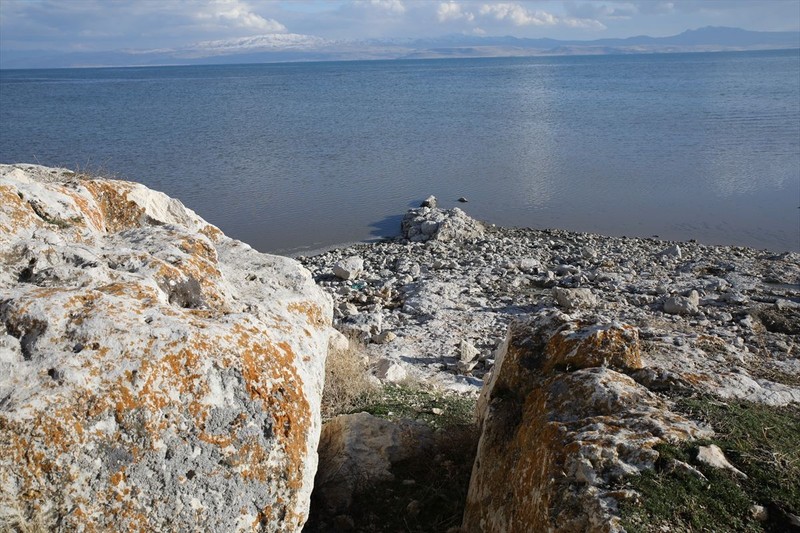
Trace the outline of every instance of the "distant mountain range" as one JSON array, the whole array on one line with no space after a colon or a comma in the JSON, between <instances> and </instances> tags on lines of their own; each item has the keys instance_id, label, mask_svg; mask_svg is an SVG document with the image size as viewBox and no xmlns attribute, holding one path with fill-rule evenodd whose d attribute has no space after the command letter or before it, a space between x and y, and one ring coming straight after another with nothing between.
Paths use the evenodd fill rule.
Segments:
<instances>
[{"instance_id":1,"label":"distant mountain range","mask_svg":"<svg viewBox=\"0 0 800 533\"><path fill-rule=\"evenodd\" d=\"M727 51L800 48L800 32L759 32L727 27L706 27L667 37L640 36L618 39L602 39L589 41L453 35L429 39L364 40L359 41L329 40L313 36L287 33L268 34L244 38L201 42L180 48L141 50L122 50L102 52L72 52L0 50L0 69L111 66L134 66L279 62L384 59L421 59L425 58L527 56L690 52L705 51Z\"/></svg>"}]
</instances>

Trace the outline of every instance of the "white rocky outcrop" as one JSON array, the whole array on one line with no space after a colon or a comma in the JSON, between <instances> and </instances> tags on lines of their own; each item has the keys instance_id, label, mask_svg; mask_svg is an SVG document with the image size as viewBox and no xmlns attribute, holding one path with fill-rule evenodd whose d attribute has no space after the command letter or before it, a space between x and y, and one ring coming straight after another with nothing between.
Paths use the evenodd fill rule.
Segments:
<instances>
[{"instance_id":1,"label":"white rocky outcrop","mask_svg":"<svg viewBox=\"0 0 800 533\"><path fill-rule=\"evenodd\" d=\"M382 242L357 245L302 259L318 281L337 301L336 328L360 328L363 337L391 330L397 337L387 344L372 343L364 347L372 367L384 381L397 380L478 395L479 418L509 432L485 435L481 443L481 470L466 524L474 531L514 531L512 516L522 517L518 531L549 530L548 522L563 509L586 512L564 516L564 531L610 531L620 527L614 504L635 496L635 491L610 489L625 476L650 469L656 454L652 447L663 440L676 441L708 436L705 428L674 412L670 398L694 393L777 406L800 403L798 343L800 332L800 255L742 248L603 236L565 231L485 227L480 237L452 241L402 236ZM339 280L330 270L337 260L354 255L364 258L364 270L357 282ZM540 487L557 504L550 508L539 507L538 522L526 522L529 503L542 501L533 487ZM406 219L420 232L434 210L412 209ZM528 356L510 364L508 342L520 339L519 352ZM531 327L520 330L508 337L509 324L520 319ZM527 376L538 374L538 379L514 384L512 376ZM548 489L546 479L567 480ZM549 356L540 360L542 342Z\"/></svg>"},{"instance_id":2,"label":"white rocky outcrop","mask_svg":"<svg viewBox=\"0 0 800 533\"><path fill-rule=\"evenodd\" d=\"M403 218L401 224L402 236L412 242L424 242L430 240L435 240L447 242L478 238L484 234L484 225L471 218L462 209L454 208L447 210L436 207L435 198L431 197L423 203L422 207L409 210Z\"/></svg>"},{"instance_id":3,"label":"white rocky outcrop","mask_svg":"<svg viewBox=\"0 0 800 533\"><path fill-rule=\"evenodd\" d=\"M45 527L60 531L105 530L300 531L307 517L321 423L319 409L332 310L331 298L316 287L308 272L293 260L261 254L243 243L229 239L176 200L135 183L77 176L68 171L29 165L1 166L0 171L0 398L0 524L14 514L41 521Z\"/></svg>"}]
</instances>

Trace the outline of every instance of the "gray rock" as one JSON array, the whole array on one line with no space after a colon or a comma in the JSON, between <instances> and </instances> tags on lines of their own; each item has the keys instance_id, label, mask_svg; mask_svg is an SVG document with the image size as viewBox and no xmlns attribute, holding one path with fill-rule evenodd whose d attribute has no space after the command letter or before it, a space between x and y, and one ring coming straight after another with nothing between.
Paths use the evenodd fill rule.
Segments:
<instances>
[{"instance_id":1,"label":"gray rock","mask_svg":"<svg viewBox=\"0 0 800 533\"><path fill-rule=\"evenodd\" d=\"M685 462L675 459L671 459L665 469L669 472L678 472L687 475L695 477L704 481L708 481L704 474L694 467Z\"/></svg>"},{"instance_id":2,"label":"gray rock","mask_svg":"<svg viewBox=\"0 0 800 533\"><path fill-rule=\"evenodd\" d=\"M586 288L568 289L557 287L553 289L553 294L560 306L568 310L591 307L595 306L597 302L594 294L590 289Z\"/></svg>"},{"instance_id":3,"label":"gray rock","mask_svg":"<svg viewBox=\"0 0 800 533\"><path fill-rule=\"evenodd\" d=\"M681 249L679 245L675 244L661 251L656 255L659 257L672 257L678 259L682 259L682 253Z\"/></svg>"},{"instance_id":4,"label":"gray rock","mask_svg":"<svg viewBox=\"0 0 800 533\"><path fill-rule=\"evenodd\" d=\"M665 301L663 307L664 312L670 314L683 315L696 314L699 310L699 295L696 291L692 290L688 297L678 296L672 296Z\"/></svg>"},{"instance_id":5,"label":"gray rock","mask_svg":"<svg viewBox=\"0 0 800 533\"><path fill-rule=\"evenodd\" d=\"M466 363L470 362L478 358L480 351L476 348L469 342L466 340L462 340L459 344L459 353L460 361Z\"/></svg>"},{"instance_id":6,"label":"gray rock","mask_svg":"<svg viewBox=\"0 0 800 533\"><path fill-rule=\"evenodd\" d=\"M339 278L343 280L348 280L355 279L363 273L364 267L364 262L362 258L358 256L351 256L336 263L333 267L333 273Z\"/></svg>"},{"instance_id":7,"label":"gray rock","mask_svg":"<svg viewBox=\"0 0 800 533\"><path fill-rule=\"evenodd\" d=\"M434 235L439 228L439 223L435 221L430 220L426 220L421 223L420 228L421 234L426 236L430 236Z\"/></svg>"},{"instance_id":8,"label":"gray rock","mask_svg":"<svg viewBox=\"0 0 800 533\"><path fill-rule=\"evenodd\" d=\"M372 342L376 344L386 344L391 342L395 340L398 336L393 332L388 330L372 336Z\"/></svg>"},{"instance_id":9,"label":"gray rock","mask_svg":"<svg viewBox=\"0 0 800 533\"><path fill-rule=\"evenodd\" d=\"M420 207L435 208L437 207L437 200L435 196L431 195L425 199L420 205Z\"/></svg>"},{"instance_id":10,"label":"gray rock","mask_svg":"<svg viewBox=\"0 0 800 533\"><path fill-rule=\"evenodd\" d=\"M377 364L375 368L375 376L382 380L393 383L399 383L407 379L408 373L404 367L404 366L390 359L381 359Z\"/></svg>"}]
</instances>

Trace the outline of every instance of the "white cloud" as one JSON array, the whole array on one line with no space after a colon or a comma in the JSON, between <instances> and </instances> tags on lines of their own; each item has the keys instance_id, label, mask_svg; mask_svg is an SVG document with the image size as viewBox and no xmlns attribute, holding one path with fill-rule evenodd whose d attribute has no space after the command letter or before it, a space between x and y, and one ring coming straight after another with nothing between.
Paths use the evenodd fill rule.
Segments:
<instances>
[{"instance_id":1,"label":"white cloud","mask_svg":"<svg viewBox=\"0 0 800 533\"><path fill-rule=\"evenodd\" d=\"M358 4L366 4L384 11L397 14L402 14L406 12L406 8L402 0L368 0L367 2L360 0L355 3Z\"/></svg>"},{"instance_id":2,"label":"white cloud","mask_svg":"<svg viewBox=\"0 0 800 533\"><path fill-rule=\"evenodd\" d=\"M537 11L533 12L519 4L515 3L497 3L495 4L482 4L480 11L480 15L492 15L496 19L501 21L508 20L517 26L524 26L533 25L538 26L555 25L557 21L556 17L549 13L542 11Z\"/></svg>"},{"instance_id":3,"label":"white cloud","mask_svg":"<svg viewBox=\"0 0 800 533\"><path fill-rule=\"evenodd\" d=\"M461 5L455 1L452 0L440 3L437 10L437 19L441 22L464 19L471 22L475 18L473 13L462 11Z\"/></svg>"},{"instance_id":4,"label":"white cloud","mask_svg":"<svg viewBox=\"0 0 800 533\"><path fill-rule=\"evenodd\" d=\"M247 4L241 0L216 0L205 5L203 9L199 10L194 14L195 19L202 21L213 21L236 28L261 31L259 32L277 33L286 32L287 28L277 20L265 18L253 12Z\"/></svg>"},{"instance_id":5,"label":"white cloud","mask_svg":"<svg viewBox=\"0 0 800 533\"><path fill-rule=\"evenodd\" d=\"M480 14L484 16L491 16L500 21L509 21L516 26L553 26L560 25L573 28L605 29L606 27L598 20L587 18L560 17L548 12L539 10L532 11L517 3L503 2L492 4L483 4L480 9Z\"/></svg>"}]
</instances>

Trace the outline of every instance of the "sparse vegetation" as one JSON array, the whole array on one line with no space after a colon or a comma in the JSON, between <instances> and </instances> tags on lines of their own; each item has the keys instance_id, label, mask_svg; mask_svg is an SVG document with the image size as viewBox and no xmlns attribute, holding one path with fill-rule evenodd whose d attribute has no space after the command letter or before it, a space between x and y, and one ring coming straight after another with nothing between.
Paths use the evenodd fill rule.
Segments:
<instances>
[{"instance_id":1,"label":"sparse vegetation","mask_svg":"<svg viewBox=\"0 0 800 533\"><path fill-rule=\"evenodd\" d=\"M375 484L354 494L353 503L348 514L335 517L312 516L304 531L417 532L444 532L460 526L479 435L474 422L475 399L454 394L428 390L420 384L409 384L403 385L388 385L368 396L368 402L358 409L389 420L414 419L435 428L434 446L420 446L413 456L392 466L393 480Z\"/></svg>"},{"instance_id":2,"label":"sparse vegetation","mask_svg":"<svg viewBox=\"0 0 800 533\"><path fill-rule=\"evenodd\" d=\"M797 515L800 510L800 410L796 406L773 407L745 402L724 403L707 397L680 399L677 407L693 418L708 422L717 432L711 441L688 443L682 446L662 444L656 448L661 454L654 471L628 480L627 486L641 493L636 503L623 503L621 510L625 528L630 532L663 531L662 526L668 527L670 531L794 531L789 515ZM730 472L711 468L696 461L698 447L710 443L717 444L733 464L749 477L743 479ZM705 478L670 467L674 459L688 463L701 471ZM753 515L754 506L762 506L766 512L766 521Z\"/></svg>"},{"instance_id":3,"label":"sparse vegetation","mask_svg":"<svg viewBox=\"0 0 800 533\"><path fill-rule=\"evenodd\" d=\"M50 530L45 524L44 516L35 513L33 517L28 516L21 508L21 503L17 498L13 497L3 490L0 494L0 533L44 533Z\"/></svg>"},{"instance_id":4,"label":"sparse vegetation","mask_svg":"<svg viewBox=\"0 0 800 533\"><path fill-rule=\"evenodd\" d=\"M375 416L392 420L407 419L422 421L437 429L470 426L474 424L475 399L453 393L447 393L426 389L421 384L411 384L402 385L388 385L382 388L379 394L373 396L370 403L364 406L363 410Z\"/></svg>"},{"instance_id":5,"label":"sparse vegetation","mask_svg":"<svg viewBox=\"0 0 800 533\"><path fill-rule=\"evenodd\" d=\"M325 385L323 390L321 410L323 419L329 419L337 415L360 411L364 407L372 402L372 398L378 394L378 388L370 381L367 371L363 346L357 339L349 339L349 346L345 349L331 348L326 363Z\"/></svg>"}]
</instances>

